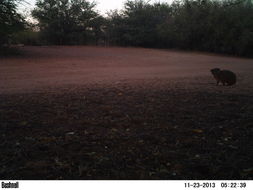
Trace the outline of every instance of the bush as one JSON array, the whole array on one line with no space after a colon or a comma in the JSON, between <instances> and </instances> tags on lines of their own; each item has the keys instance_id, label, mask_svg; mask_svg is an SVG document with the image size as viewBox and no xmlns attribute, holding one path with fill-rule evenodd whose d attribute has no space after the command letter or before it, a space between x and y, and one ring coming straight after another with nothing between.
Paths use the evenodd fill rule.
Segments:
<instances>
[{"instance_id":1,"label":"bush","mask_svg":"<svg viewBox=\"0 0 253 190\"><path fill-rule=\"evenodd\" d=\"M114 44L135 46L152 47L183 48L181 49L199 50L246 56L253 56L253 8L251 0L230 0L226 1L206 0L191 0L177 1L170 5L165 3L158 3L150 4L142 0L135 1L127 1L123 10L119 12L114 12L108 15L108 26L106 31L109 41Z\"/></svg>"},{"instance_id":2,"label":"bush","mask_svg":"<svg viewBox=\"0 0 253 190\"><path fill-rule=\"evenodd\" d=\"M2 46L4 44L9 44L12 39L14 33L23 29L24 27L24 22L23 17L19 14L17 12L17 7L16 0L1 0L0 3L0 46Z\"/></svg>"},{"instance_id":3,"label":"bush","mask_svg":"<svg viewBox=\"0 0 253 190\"><path fill-rule=\"evenodd\" d=\"M30 30L24 30L26 31L22 31L15 34L13 38L14 43L17 44L34 45L42 45L43 43L39 32Z\"/></svg>"}]
</instances>

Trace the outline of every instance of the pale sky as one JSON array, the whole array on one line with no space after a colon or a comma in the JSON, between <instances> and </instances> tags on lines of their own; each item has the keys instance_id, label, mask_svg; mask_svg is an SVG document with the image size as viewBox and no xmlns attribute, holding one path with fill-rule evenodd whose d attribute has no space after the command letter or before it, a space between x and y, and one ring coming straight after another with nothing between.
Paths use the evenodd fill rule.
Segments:
<instances>
[{"instance_id":1,"label":"pale sky","mask_svg":"<svg viewBox=\"0 0 253 190\"><path fill-rule=\"evenodd\" d=\"M123 7L124 3L127 0L95 0L96 3L97 1L97 7L96 7L101 13L105 13L110 10L119 9ZM26 7L33 8L35 4L36 0L26 0L30 5L25 4L25 8ZM150 1L151 3L156 2L170 2L173 0L152 0ZM92 2L94 1L90 0L88 1ZM20 7L24 7L24 5L22 6Z\"/></svg>"}]
</instances>

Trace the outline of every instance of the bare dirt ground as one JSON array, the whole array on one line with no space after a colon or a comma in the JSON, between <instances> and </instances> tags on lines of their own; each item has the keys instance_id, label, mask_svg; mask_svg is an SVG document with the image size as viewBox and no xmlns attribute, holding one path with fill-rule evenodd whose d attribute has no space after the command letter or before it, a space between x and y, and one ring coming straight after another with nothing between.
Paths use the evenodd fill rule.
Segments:
<instances>
[{"instance_id":1,"label":"bare dirt ground","mask_svg":"<svg viewBox=\"0 0 253 190\"><path fill-rule=\"evenodd\" d=\"M6 179L253 179L253 121L253 60L209 54L135 48L69 47L23 47L23 56L0 58L0 146L1 150L0 161L0 179ZM234 71L238 77L238 84L229 87L217 86L209 71L215 67L225 68Z\"/></svg>"},{"instance_id":2,"label":"bare dirt ground","mask_svg":"<svg viewBox=\"0 0 253 190\"><path fill-rule=\"evenodd\" d=\"M27 93L47 87L52 88L69 85L79 85L103 83L110 83L128 80L139 80L162 79L180 78L206 76L210 77L210 69L216 67L230 69L240 74L247 73L251 73L253 69L253 59L242 59L230 57L225 57L201 54L193 53L186 53L174 51L146 49L130 48L110 48L88 47L24 47L25 56L21 57L0 59L0 93Z\"/></svg>"}]
</instances>

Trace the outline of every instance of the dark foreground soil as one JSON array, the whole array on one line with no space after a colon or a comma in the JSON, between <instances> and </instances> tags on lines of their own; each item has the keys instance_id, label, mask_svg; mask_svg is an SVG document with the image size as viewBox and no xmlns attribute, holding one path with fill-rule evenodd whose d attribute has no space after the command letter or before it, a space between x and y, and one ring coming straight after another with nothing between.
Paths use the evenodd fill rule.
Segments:
<instances>
[{"instance_id":1,"label":"dark foreground soil","mask_svg":"<svg viewBox=\"0 0 253 190\"><path fill-rule=\"evenodd\" d=\"M0 164L0 179L252 179L253 170L252 166L253 160L253 115L253 99L251 95L235 93L236 87L207 87L205 82L199 83L200 79L191 79L192 84L185 88L185 84L190 79L185 79L178 82L169 83L162 81L138 81L132 84L122 82L112 85L104 85L88 86L80 88L58 89L57 93L50 92L2 96L0 105L1 137L0 145L1 151ZM197 89L194 84L203 85L202 89Z\"/></svg>"},{"instance_id":2,"label":"dark foreground soil","mask_svg":"<svg viewBox=\"0 0 253 190\"><path fill-rule=\"evenodd\" d=\"M0 179L145 179L235 179L239 180L253 179L253 64L252 60L193 53L133 48L60 47L24 47L24 57L0 58ZM215 82L208 70L215 67L219 67L232 70L238 75L237 85L228 87L215 86Z\"/></svg>"}]
</instances>

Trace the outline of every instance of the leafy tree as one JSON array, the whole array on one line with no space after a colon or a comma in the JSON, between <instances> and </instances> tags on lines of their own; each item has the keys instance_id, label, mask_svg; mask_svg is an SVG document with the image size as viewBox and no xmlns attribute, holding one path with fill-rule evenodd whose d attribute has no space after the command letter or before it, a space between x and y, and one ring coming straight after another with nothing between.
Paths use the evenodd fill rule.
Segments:
<instances>
[{"instance_id":1,"label":"leafy tree","mask_svg":"<svg viewBox=\"0 0 253 190\"><path fill-rule=\"evenodd\" d=\"M253 28L253 7L245 1L212 1L188 0L179 5L174 5L177 13L173 15L173 23L167 29L168 33L172 34L169 40L175 46L180 48L195 49L215 52L228 53L238 55L253 55L252 47L253 43L249 36L252 36Z\"/></svg>"},{"instance_id":2,"label":"leafy tree","mask_svg":"<svg viewBox=\"0 0 253 190\"><path fill-rule=\"evenodd\" d=\"M129 34L130 34L131 38L127 39L131 45L149 46L148 47L154 46L153 47L158 45L159 36L157 32L158 26L164 22L164 20L168 19L170 15L170 7L166 4L164 4L156 3L152 5L143 0L140 0L136 1L127 1L125 4L125 8L124 12L123 12L125 16Z\"/></svg>"},{"instance_id":3,"label":"leafy tree","mask_svg":"<svg viewBox=\"0 0 253 190\"><path fill-rule=\"evenodd\" d=\"M158 3L151 5L147 2L142 0L132 1L127 0L125 4L124 8L121 12L117 11L114 11L109 14L108 17L110 25L108 31L110 36L114 43L119 43L120 45L143 46L147 46L149 47L156 46L159 38L158 31L158 27L169 15L170 9L167 4L162 4Z\"/></svg>"},{"instance_id":4,"label":"leafy tree","mask_svg":"<svg viewBox=\"0 0 253 190\"><path fill-rule=\"evenodd\" d=\"M91 23L92 31L91 29L92 33L93 38L94 36L95 44L98 45L99 45L100 41L102 43L105 43L106 39L105 39L106 37L104 32L106 27L106 23L107 23L105 18L101 16L98 16L92 20Z\"/></svg>"},{"instance_id":5,"label":"leafy tree","mask_svg":"<svg viewBox=\"0 0 253 190\"><path fill-rule=\"evenodd\" d=\"M16 32L23 29L24 25L24 21L22 16L18 13L17 12L17 0L0 0L0 46L6 43L9 43L12 38L12 35Z\"/></svg>"},{"instance_id":6,"label":"leafy tree","mask_svg":"<svg viewBox=\"0 0 253 190\"><path fill-rule=\"evenodd\" d=\"M92 21L98 17L98 13L94 9L96 4L83 0L38 0L36 4L36 8L32 12L33 17L39 21L39 26L40 30L44 37L49 43L62 45L63 44L74 44L83 43L87 42L87 38L89 37L89 32L92 26Z\"/></svg>"},{"instance_id":7,"label":"leafy tree","mask_svg":"<svg viewBox=\"0 0 253 190\"><path fill-rule=\"evenodd\" d=\"M106 35L107 43L111 45L120 45L125 46L123 45L128 45L125 39L126 37L127 39L128 32L127 34L128 26L126 25L126 21L123 14L120 12L116 10L106 13L108 14L105 35Z\"/></svg>"},{"instance_id":8,"label":"leafy tree","mask_svg":"<svg viewBox=\"0 0 253 190\"><path fill-rule=\"evenodd\" d=\"M114 44L125 45L151 47L159 47L178 48L198 50L233 54L240 55L253 56L253 11L252 0L226 0L222 1L216 0L181 0L175 1L170 5L163 3L156 3L152 4L143 0L138 0L132 1L128 0L125 4L124 9L120 11L115 11L108 15L108 26L106 32L110 42Z\"/></svg>"}]
</instances>

